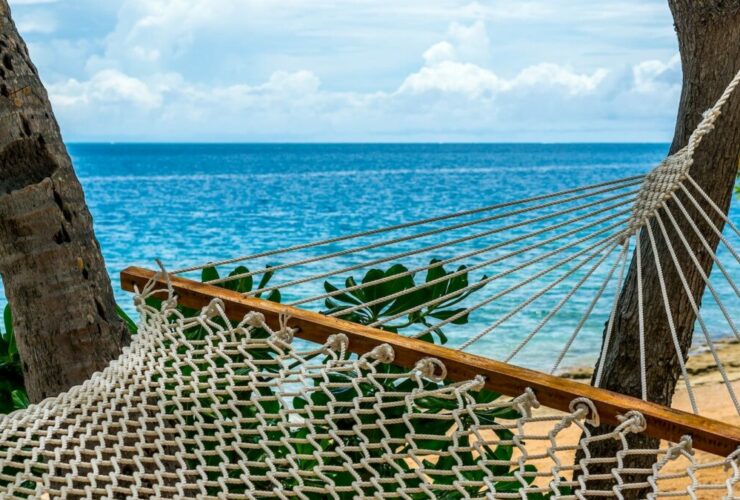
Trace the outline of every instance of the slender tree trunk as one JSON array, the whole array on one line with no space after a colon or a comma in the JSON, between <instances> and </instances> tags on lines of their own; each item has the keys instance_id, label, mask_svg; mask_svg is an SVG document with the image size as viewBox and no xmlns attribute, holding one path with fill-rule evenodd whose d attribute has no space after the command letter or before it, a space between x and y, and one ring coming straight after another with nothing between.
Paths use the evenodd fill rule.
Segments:
<instances>
[{"instance_id":1,"label":"slender tree trunk","mask_svg":"<svg viewBox=\"0 0 740 500\"><path fill-rule=\"evenodd\" d=\"M7 297L13 311L13 323L22 360L26 386L30 399L36 402L59 393L83 381L114 359L129 340L129 333L117 316L112 290L81 187L76 177L43 85L11 18L7 0L0 0L0 268Z\"/></svg>"},{"instance_id":2,"label":"slender tree trunk","mask_svg":"<svg viewBox=\"0 0 740 500\"><path fill-rule=\"evenodd\" d=\"M702 113L713 105L740 68L740 0L669 0L675 23L683 68L683 87L674 138L670 152L675 153L686 145L691 134L702 118ZM670 406L680 371L679 359L673 344L648 234L643 230L640 237L642 253L647 381L647 397L651 401ZM728 102L715 128L699 145L690 174L721 209L728 212L740 156L740 92L736 92ZM636 261L634 255L627 278L619 299L612 340L606 354L602 387L637 397L641 396L640 366ZM652 227L668 293L683 360L687 358L696 317L666 246L659 226L653 220ZM673 227L665 218L667 231L696 302L699 305L706 285L679 240ZM711 256L704 248L674 202L667 203L707 275L713 266ZM678 195L712 248L716 249L719 239L686 196L679 191ZM630 448L655 447L658 441L644 436L633 436L630 440ZM605 442L601 446L592 450L594 456L614 456L619 443ZM704 202L703 206L718 228L723 228L723 219ZM632 466L651 466L651 458L637 457ZM611 429L603 426L593 431L600 434ZM643 494L635 492L635 498Z\"/></svg>"}]
</instances>

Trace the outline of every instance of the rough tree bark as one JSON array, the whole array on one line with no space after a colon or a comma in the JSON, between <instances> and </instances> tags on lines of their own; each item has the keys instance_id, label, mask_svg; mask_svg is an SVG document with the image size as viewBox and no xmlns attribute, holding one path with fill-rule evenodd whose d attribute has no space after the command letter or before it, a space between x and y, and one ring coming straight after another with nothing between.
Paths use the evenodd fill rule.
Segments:
<instances>
[{"instance_id":1,"label":"rough tree bark","mask_svg":"<svg viewBox=\"0 0 740 500\"><path fill-rule=\"evenodd\" d=\"M669 0L675 23L683 69L683 86L674 137L669 153L675 153L687 144L689 137L702 118L702 112L711 107L740 68L740 0ZM647 232L643 230L641 237L645 318L647 381L647 393L649 400L670 406L680 371L678 358L673 345L654 263L654 258ZM740 155L740 92L736 92L727 104L715 128L699 145L690 174L725 212L729 209ZM635 256L620 296L612 340L606 355L602 387L637 397L641 395L639 366L637 298ZM659 226L653 221L652 227L673 311L674 320L684 359L692 342L695 315L669 254ZM670 240L679 243L674 245L696 302L700 303L705 284L676 235L671 223L664 216ZM669 203L670 210L675 216L703 268L709 273L713 261L674 203ZM679 197L713 248L717 246L719 240L683 193L678 193ZM632 436L631 447L654 447L658 442L643 436ZM617 443L606 443L594 451L596 456L614 456ZM723 228L723 220L705 203L705 207L718 228ZM594 431L598 433L609 430L603 427ZM651 465L650 459L640 465Z\"/></svg>"},{"instance_id":2,"label":"rough tree bark","mask_svg":"<svg viewBox=\"0 0 740 500\"><path fill-rule=\"evenodd\" d=\"M44 87L12 20L7 0L0 0L0 268L7 298L13 311L13 322L29 398L35 402L57 394L83 381L114 359L129 340L129 333L117 316L112 290L81 187L75 175Z\"/></svg>"}]
</instances>

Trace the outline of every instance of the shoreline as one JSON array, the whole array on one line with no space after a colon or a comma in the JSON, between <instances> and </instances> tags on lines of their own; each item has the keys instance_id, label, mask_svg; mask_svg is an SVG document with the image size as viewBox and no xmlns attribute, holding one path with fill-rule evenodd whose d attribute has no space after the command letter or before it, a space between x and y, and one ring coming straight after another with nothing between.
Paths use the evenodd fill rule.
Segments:
<instances>
[{"instance_id":1,"label":"shoreline","mask_svg":"<svg viewBox=\"0 0 740 500\"><path fill-rule=\"evenodd\" d=\"M691 348L686 368L688 374L690 378L692 387L710 384L722 383L722 377L718 369L713 356L707 344L703 343ZM730 337L712 341L730 382L740 381L740 340ZM588 383L592 376L595 367L582 365L565 369L557 375L561 377L581 382ZM685 388L684 380L680 379L676 389Z\"/></svg>"},{"instance_id":2,"label":"shoreline","mask_svg":"<svg viewBox=\"0 0 740 500\"><path fill-rule=\"evenodd\" d=\"M727 389L710 350L706 344L700 344L690 349L690 356L686 366L690 381L693 395L701 414L708 418L730 424L740 426L740 417ZM665 465L664 477L660 482L665 491L670 491L684 499L687 495L687 489L694 479L702 484L724 484L732 472L721 465L723 458L694 449L692 458L699 466L694 472L694 477L686 475L685 468L687 464L686 459L678 459ZM732 388L736 394L740 394L740 341L732 338L713 341ZM671 406L675 409L691 413L692 407L686 385L681 378L677 384ZM562 371L561 376L584 383L590 383L593 367L578 367ZM575 443L580 437L579 429L573 426L562 432L563 442ZM699 490L694 497L699 500L712 500L717 498L717 490ZM541 408L536 411L538 415L556 415L561 413L547 408ZM567 463L573 460L574 452L562 453L561 459ZM540 445L529 451L537 453L546 453L546 446ZM534 424L533 429L545 434L550 429ZM661 442L662 447L668 446L666 442Z\"/></svg>"}]
</instances>

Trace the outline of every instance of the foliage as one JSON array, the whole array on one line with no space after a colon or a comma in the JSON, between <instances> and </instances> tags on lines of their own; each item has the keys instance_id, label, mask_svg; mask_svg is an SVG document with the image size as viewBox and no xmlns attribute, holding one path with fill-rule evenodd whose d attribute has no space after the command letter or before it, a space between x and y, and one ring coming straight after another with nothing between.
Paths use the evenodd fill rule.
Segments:
<instances>
[{"instance_id":1,"label":"foliage","mask_svg":"<svg viewBox=\"0 0 740 500\"><path fill-rule=\"evenodd\" d=\"M384 271L377 269L370 269L361 280L362 287L343 293L336 293L340 290L329 282L324 282L324 287L327 292L336 294L325 300L326 314L332 313L345 320L367 325L383 319L388 319L410 310L417 309L400 322L379 326L379 328L395 333L419 325L427 329L433 327L432 318L441 321L461 315L450 323L457 325L468 324L469 316L463 307L453 308L485 285L481 283L466 290L469 285L468 274L464 265L460 266L455 273L446 271L437 259L433 259L427 272L424 283L440 280L433 285L416 289L415 275L409 273L407 268L399 263ZM447 338L441 328L435 328L420 339L433 343L436 337L440 344L447 344ZM350 289L359 286L353 276L345 279L345 288ZM383 299L392 295L414 289L395 298ZM449 298L441 299L457 292L461 293ZM369 284L381 280L385 280L377 284ZM376 303L369 306L364 305L372 302Z\"/></svg>"},{"instance_id":2,"label":"foliage","mask_svg":"<svg viewBox=\"0 0 740 500\"><path fill-rule=\"evenodd\" d=\"M423 283L440 282L418 290L416 278L404 265L396 264L385 270L371 269L361 279L362 288L343 292L329 282L325 282L324 289L333 296L326 300L324 314L335 313L340 318L366 325L398 315L400 316L381 328L396 333L422 328L433 328L434 320L442 321L460 314L451 324L464 325L470 319L459 304L471 294L483 287L483 283L468 288L470 282L465 266L460 266L455 273L446 271L442 265L435 266L425 274ZM373 397L380 388L370 384L351 384L350 375L339 373L328 374L329 382L341 384L336 387L305 391L307 395L297 396L287 405L298 411L312 404L313 432L328 435L335 431L344 436L350 436L357 423L355 419L334 419L334 429L318 424L329 401L356 401L355 414L362 424L373 424L382 415L386 420L398 419L405 412L405 405L375 408ZM416 441L416 446L430 450L442 450L451 443L444 437L453 431L456 424L433 417L457 407L457 401L431 397L415 400L420 413L409 422L415 433L440 436L440 438ZM266 430L266 437L255 431L252 445L258 445L265 437L272 442L291 442L293 447L271 445L270 451L277 459L295 453L304 457L295 461L301 470L310 471L319 464L315 459L306 457L319 453L336 451L337 443L329 439L302 444L309 433L307 428L296 428L287 439L278 431ZM226 400L221 400L219 415L212 414L213 421L243 417L241 426L255 427L262 425L253 418L259 410L268 425L278 423L276 419L284 403L278 398L271 399L273 388L263 385L258 396L246 391L237 395L242 400L260 396L255 405L239 406L241 416L226 408ZM359 451L345 451L345 458L324 459L324 464L336 467L334 471L324 473L338 485L348 485L354 481L354 474L341 469L346 457L357 462L380 457L385 451L381 448L368 450L370 457ZM400 399L418 387L416 380L405 377L379 380L385 391L393 393ZM493 474L505 478L496 484L497 491L517 491L522 485L513 475L517 468L501 465L494 468ZM473 413L481 423L491 423L497 420L519 418L519 413L509 407L495 410L478 410ZM483 458L469 453L460 453L463 466L472 466L462 474L470 481L482 481L485 475L484 469L476 466ZM484 446L488 460L510 461L514 451L511 445ZM386 436L379 431L366 429L363 436L344 438L348 447L358 447L364 439L377 443ZM374 467L382 475L392 476L400 470L411 471L408 461L399 458L391 463ZM409 430L404 422L385 426L389 437L403 440ZM478 404L491 403L502 396L484 389L471 394ZM424 464L435 469L448 470L460 464L452 456L442 456L435 464ZM448 337L439 327L421 338L428 342L445 344ZM249 461L264 461L264 448L255 446L245 451ZM436 485L451 485L455 480L455 475L441 474L430 478ZM219 285L245 293L252 290L252 282L235 285L228 281ZM265 361L275 360L275 353L269 349L250 353ZM202 277L204 281L218 280L219 276L215 269L205 269ZM438 498L462 498L462 493L437 490ZM449 382L424 381L424 388L429 390L439 389ZM406 369L385 364L381 369L398 374L408 373ZM282 484L286 490L301 487L295 480L285 479ZM353 276L344 280L344 288L355 288L358 282ZM497 432L501 440L510 440L513 436L510 431L503 429ZM364 480L369 480L373 473L365 469L354 471ZM394 451L400 456L409 451L412 445L407 444ZM418 486L422 478L404 480L408 487ZM203 334L196 326L187 336L198 337ZM215 471L221 459L214 454L212 465ZM251 334L258 338L266 336L266 332L257 330ZM253 486L270 490L274 485L265 483ZM461 418L469 425L474 417L465 415ZM230 492L236 494L245 493L241 488L232 488ZM246 269L235 269L230 275L246 273ZM548 495L530 495L530 499L548 498ZM308 498L320 498L320 495L304 492ZM401 314L414 307L420 310L407 314ZM477 492L467 488L467 495L475 496ZM324 486L311 484L304 479L305 486ZM391 296L410 289L408 294ZM442 299L456 291L459 295ZM218 472L213 472L212 480L217 480ZM198 312L185 310L186 316ZM440 303L424 305L437 299ZM234 453L229 459L239 459ZM528 472L535 468L527 465Z\"/></svg>"},{"instance_id":3,"label":"foliage","mask_svg":"<svg viewBox=\"0 0 740 500\"><path fill-rule=\"evenodd\" d=\"M386 270L372 269L362 277L363 288L335 295L325 301L326 313L338 313L341 318L363 324L371 324L419 306L419 311L403 315L382 328L395 333L433 326L432 320L445 320L464 311L458 304L484 285L480 284L467 289L469 281L465 265L458 268L459 276L451 276L441 265L430 269L424 278L425 283L440 279L439 283L393 298L393 294L416 287L415 276L399 263ZM199 417L182 403L165 405L168 412L186 415L185 422L209 436L218 433L218 426L195 426L196 423L213 423L220 419L238 419L242 427L253 428L263 425L253 417L259 412L268 426L266 431L253 433L252 444L257 445L265 439L292 445L271 446L270 453L279 458L296 453L301 456L295 463L301 470L310 471L318 464L311 456L317 452L335 451L337 444L329 439L306 443L307 427L295 428L287 438L279 431L269 429L277 420L285 402L274 396L273 388L265 384L258 388L260 398L252 405L227 405L232 395L242 401L256 398L248 389L199 401ZM358 423L352 418L335 420L336 430L318 424L322 416L321 410L331 398L340 401L359 401L356 414L363 424L372 424L382 412L384 419L398 419L405 412L405 405L375 408L373 396L380 388L370 384L348 384L351 380L347 374L331 373L328 380L342 386L307 391L287 404L294 409L304 408L309 402L313 404L314 432L328 435L335 430L347 436ZM434 397L416 399L419 413L409 422L416 433L441 437L416 442L417 447L429 450L441 450L450 445L448 436L457 424L433 417L457 407L458 401ZM458 465L475 466L483 459L509 461L515 451L511 445L485 446L486 458L464 452L458 454L462 464L450 456L437 457L436 465L426 463L436 469L449 470ZM19 384L13 387L22 391L11 393L12 409L28 404L22 389L20 362L12 338L12 326L8 327L9 308L6 313L6 332L0 354ZM265 450L261 445L242 449L239 456L221 450L208 458L209 478L215 481L221 473L218 466L224 458L235 461L241 458L257 462L265 460ZM274 273L267 270L256 287L251 276L227 280L217 286L244 293L267 287ZM493 467L492 474L505 478L495 484L497 491L516 493L522 485L513 474L519 469L500 464ZM419 387L415 378L378 378L384 390L403 400L403 395ZM338 485L349 485L355 480L353 473L342 469L345 458L325 459L325 464L337 466L333 471L324 473ZM480 423L519 418L519 413L510 408L473 411ZM380 474L394 476L399 470L410 471L411 467L406 460L400 458L375 467ZM405 423L391 423L385 427L390 437L403 439L409 430ZM481 405L501 398L500 394L483 389L470 395ZM369 451L371 458L360 452L345 452L349 459L358 462L380 456L385 451L380 447ZM265 361L265 368L277 356L273 349L250 350L251 356ZM469 481L482 481L485 476L484 467L469 467L462 473ZM421 339L433 343L446 344L447 338L439 327ZM440 474L429 478L437 485L451 485L457 478L452 474ZM209 333L198 325L185 332L188 339L202 339ZM437 490L437 498L453 499L465 497L460 491ZM217 280L221 277L214 267L202 271L202 282ZM438 389L450 383L426 380L423 384L426 390ZM384 439L379 430L363 432L372 443ZM132 332L136 332L136 324L119 307L119 313ZM272 290L263 298L277 303L282 299L279 290ZM178 309L186 317L197 316L200 311L179 305ZM250 273L246 267L240 266L229 272L229 278ZM382 365L380 369L399 374L409 371L393 365ZM458 291L462 293L431 306L421 305ZM509 440L514 436L509 430L503 429L496 432L501 440ZM285 490L301 487L294 479L284 479ZM373 473L358 468L353 472L368 481ZM462 314L450 324L462 325L468 322L468 314ZM231 484L230 494L244 494L244 488ZM348 446L358 446L363 437L349 437ZM268 337L268 332L259 329L251 333L256 338ZM407 487L417 486L423 479L405 479ZM324 285L327 292L338 292L338 288L327 281ZM203 406L217 404L220 409L203 413ZM271 483L255 484L254 487L270 490L275 486ZM347 277L345 287L354 287L357 283L354 277ZM462 414L463 424L471 425L473 416ZM411 447L407 444L395 451L399 457ZM206 448L217 446L218 440L204 441ZM212 367L205 364L197 370L207 374ZM150 305L160 307L161 301L148 298ZM228 382L224 381L211 381L217 389ZM383 278L392 278L380 284L366 284ZM307 480L303 480L305 486L324 486ZM479 492L467 487L467 495L476 496ZM167 381L167 389L175 391L174 382ZM304 492L308 498L322 498L317 494ZM550 496L537 494L528 498L543 499ZM5 394L0 394L0 403L9 401ZM236 375L249 375L244 368ZM365 306L368 302L378 300L377 304ZM388 492L392 493L393 485L387 485ZM526 471L535 471L534 467L527 466ZM192 467L204 465L193 461ZM235 362L238 355L229 354ZM195 366L182 369L194 370Z\"/></svg>"},{"instance_id":4,"label":"foliage","mask_svg":"<svg viewBox=\"0 0 740 500\"><path fill-rule=\"evenodd\" d=\"M274 275L274 271L269 270L271 266L267 266L267 271L263 273L261 278L256 288L254 288L254 277L250 275L250 270L244 266L238 266L228 274L227 278L232 278L216 285L220 287L241 293L249 293L255 290L260 290L266 287L269 283ZM208 267L202 270L201 280L205 282L219 280L220 276L218 270L213 267ZM279 290L275 289L270 291L264 298L266 300L279 303L281 300L281 295ZM263 298L263 292L259 292L254 296L258 298Z\"/></svg>"},{"instance_id":5,"label":"foliage","mask_svg":"<svg viewBox=\"0 0 740 500\"><path fill-rule=\"evenodd\" d=\"M28 398L24 386L21 362L16 343L12 323L12 315L10 307L6 305L3 316L4 324L4 332L0 330L0 414L10 412L16 409L21 409L28 406Z\"/></svg>"},{"instance_id":6,"label":"foliage","mask_svg":"<svg viewBox=\"0 0 740 500\"><path fill-rule=\"evenodd\" d=\"M15 410L27 408L30 404L28 396L25 390L22 362L18 351L12 323L12 312L9 304L5 306L3 317L4 323L4 332L0 330L0 414L6 414ZM116 304L117 313L132 334L136 334L137 328L136 323Z\"/></svg>"},{"instance_id":7,"label":"foliage","mask_svg":"<svg viewBox=\"0 0 740 500\"><path fill-rule=\"evenodd\" d=\"M267 287L269 283L274 275L274 271L269 270L271 266L267 267L256 287L253 276L239 277L250 273L249 269L244 266L238 266L227 275L227 278L233 278L217 284L218 287L242 293L247 293ZM217 269L213 267L208 267L201 270L201 282L208 282L222 279ZM197 340L205 338L209 331L202 327L198 327L185 332L188 339L193 340ZM271 291L265 295L261 292L255 293L255 297L279 303L282 299L280 291L276 289ZM176 309L185 317L193 317L200 314L200 310L193 309L179 304ZM150 298L146 300L149 305L159 308L161 304L161 299ZM224 326L219 318L213 319Z\"/></svg>"}]
</instances>

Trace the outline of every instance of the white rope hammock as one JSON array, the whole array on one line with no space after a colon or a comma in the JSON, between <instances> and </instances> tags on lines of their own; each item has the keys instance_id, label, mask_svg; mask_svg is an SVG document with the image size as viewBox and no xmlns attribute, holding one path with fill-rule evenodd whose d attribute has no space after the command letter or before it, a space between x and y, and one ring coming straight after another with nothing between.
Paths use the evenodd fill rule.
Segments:
<instances>
[{"instance_id":1,"label":"white rope hammock","mask_svg":"<svg viewBox=\"0 0 740 500\"><path fill-rule=\"evenodd\" d=\"M296 340L292 319L283 313L277 327L256 310L236 319L219 298L194 314L185 315L169 279L205 270L206 283L242 292L244 297L280 298L286 311L298 306L340 319L362 318L364 325L425 340L455 325L454 349L477 350L507 362L517 362L544 340L562 339L545 371L556 375L594 325L604 328L601 361L595 370L594 386L602 384L605 358L612 342L619 293L625 282L630 255L636 255L640 367L642 398L647 398L643 271L648 265L656 268L662 302L690 404L695 413L702 414L674 325L675 305L664 281L664 270L673 268L678 276L704 342L723 381L727 396L740 416L740 405L716 342L718 333L740 339L735 319L740 311L738 276L740 257L733 247L740 231L689 173L696 147L711 129L740 79L740 72L682 149L647 174L321 241L180 269L138 290L139 332L119 360L78 388L0 419L0 495L4 498L50 497L73 498L255 498L556 498L621 497L632 489L656 497L733 498L740 495L739 450L726 457L695 456L690 435L653 449L629 449L628 436L650 431L641 412L625 410L613 432L593 436L585 422L598 423L599 411L590 399L574 398L568 412L539 409L538 395L530 390L504 397L483 389L486 380L479 376L451 383L442 360L420 356L411 369L397 368L392 345L380 344L356 357L352 335L334 334L321 346ZM592 448L605 440L617 440L620 451L608 459L591 457ZM696 272L707 285L703 301L694 300L687 276ZM700 263L699 254L710 256L718 272L710 274ZM654 457L651 468L634 466L635 457ZM643 244L650 244L653 262L641 262ZM392 272L369 271L401 262ZM425 321L407 325L408 319L424 315ZM682 223L691 227L692 236L681 233ZM233 271L222 278L212 268ZM724 221L724 230L712 222L718 216ZM666 243L667 253L659 251L658 240ZM708 240L720 238L716 251ZM477 314L485 323L468 322ZM686 256L694 268L682 268ZM497 345L487 342L496 331ZM171 286L162 293L161 279Z\"/></svg>"}]
</instances>

